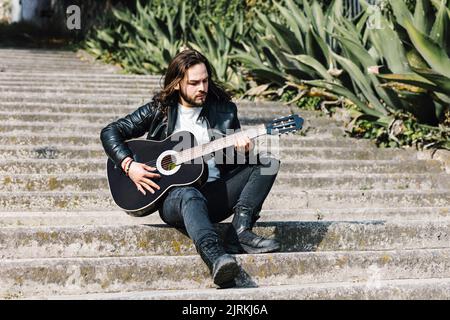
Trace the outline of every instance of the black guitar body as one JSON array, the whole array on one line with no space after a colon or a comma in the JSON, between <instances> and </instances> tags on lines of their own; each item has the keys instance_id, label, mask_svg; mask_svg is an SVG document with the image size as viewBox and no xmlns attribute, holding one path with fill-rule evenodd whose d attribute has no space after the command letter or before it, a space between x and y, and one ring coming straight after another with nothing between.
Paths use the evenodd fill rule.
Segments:
<instances>
[{"instance_id":1,"label":"black guitar body","mask_svg":"<svg viewBox=\"0 0 450 320\"><path fill-rule=\"evenodd\" d=\"M132 180L125 174L120 166L115 166L113 162L108 158L107 165L107 173L111 194L116 204L122 209L132 216L145 216L157 211L169 189L176 186L200 185L207 181L208 173L207 164L206 166L202 159L196 159L175 166L171 154L196 146L197 142L193 134L187 131L176 133L162 141L158 141L139 139L135 139L127 141L128 146L132 152L135 161L141 163L145 163L150 166L159 168L152 172L161 174L161 178L151 179L160 186L160 190L155 189L154 195L146 189L146 196L139 191Z\"/></svg>"}]
</instances>

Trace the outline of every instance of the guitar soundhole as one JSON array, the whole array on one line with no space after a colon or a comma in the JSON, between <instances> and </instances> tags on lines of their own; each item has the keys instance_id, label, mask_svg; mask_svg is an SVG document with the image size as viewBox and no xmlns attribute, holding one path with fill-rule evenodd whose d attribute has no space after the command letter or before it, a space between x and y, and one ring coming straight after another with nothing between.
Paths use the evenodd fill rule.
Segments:
<instances>
[{"instance_id":1,"label":"guitar soundhole","mask_svg":"<svg viewBox=\"0 0 450 320\"><path fill-rule=\"evenodd\" d=\"M162 158L161 165L164 170L170 171L176 168L175 159L170 155L168 155Z\"/></svg>"}]
</instances>

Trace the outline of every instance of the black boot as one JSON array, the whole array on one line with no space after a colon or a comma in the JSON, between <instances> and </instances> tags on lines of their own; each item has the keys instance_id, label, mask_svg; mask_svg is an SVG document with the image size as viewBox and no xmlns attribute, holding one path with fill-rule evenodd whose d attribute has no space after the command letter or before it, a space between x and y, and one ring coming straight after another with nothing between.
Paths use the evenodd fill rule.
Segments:
<instances>
[{"instance_id":1,"label":"black boot","mask_svg":"<svg viewBox=\"0 0 450 320\"><path fill-rule=\"evenodd\" d=\"M239 267L234 257L226 253L220 244L218 237L211 236L202 239L196 246L197 251L200 255L203 261L205 262L209 269L215 284L222 288L232 287L236 285L234 280L239 273Z\"/></svg>"},{"instance_id":2,"label":"black boot","mask_svg":"<svg viewBox=\"0 0 450 320\"><path fill-rule=\"evenodd\" d=\"M232 239L236 236L244 252L249 253L266 253L279 251L281 245L275 240L262 237L255 234L251 231L255 223L259 218L258 213L254 214L248 208L238 207L234 211L234 216L229 230L227 235L227 239ZM234 231L236 235L232 235Z\"/></svg>"}]
</instances>

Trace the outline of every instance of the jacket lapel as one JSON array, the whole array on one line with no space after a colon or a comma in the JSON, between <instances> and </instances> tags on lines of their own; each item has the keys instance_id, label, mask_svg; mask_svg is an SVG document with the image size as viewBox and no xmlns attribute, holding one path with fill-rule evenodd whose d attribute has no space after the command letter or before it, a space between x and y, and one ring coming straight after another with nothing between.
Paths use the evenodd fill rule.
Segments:
<instances>
[{"instance_id":1,"label":"jacket lapel","mask_svg":"<svg viewBox=\"0 0 450 320\"><path fill-rule=\"evenodd\" d=\"M169 107L168 114L168 127L167 136L171 135L173 133L174 129L177 119L177 107L176 105L172 105Z\"/></svg>"},{"instance_id":2,"label":"jacket lapel","mask_svg":"<svg viewBox=\"0 0 450 320\"><path fill-rule=\"evenodd\" d=\"M205 117L207 119L211 129L215 127L217 119L216 118L216 111L213 103L208 103L210 104L205 104L200 115L201 117Z\"/></svg>"}]
</instances>

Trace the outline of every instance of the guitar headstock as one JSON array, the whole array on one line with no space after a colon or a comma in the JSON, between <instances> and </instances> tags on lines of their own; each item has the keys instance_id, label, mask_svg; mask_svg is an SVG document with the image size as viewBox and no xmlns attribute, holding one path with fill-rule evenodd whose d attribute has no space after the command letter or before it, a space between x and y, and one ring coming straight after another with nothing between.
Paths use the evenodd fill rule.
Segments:
<instances>
[{"instance_id":1,"label":"guitar headstock","mask_svg":"<svg viewBox=\"0 0 450 320\"><path fill-rule=\"evenodd\" d=\"M286 133L294 132L301 129L303 124L304 120L296 114L295 114L284 117L275 119L266 124L267 134L274 135L278 135Z\"/></svg>"}]
</instances>

